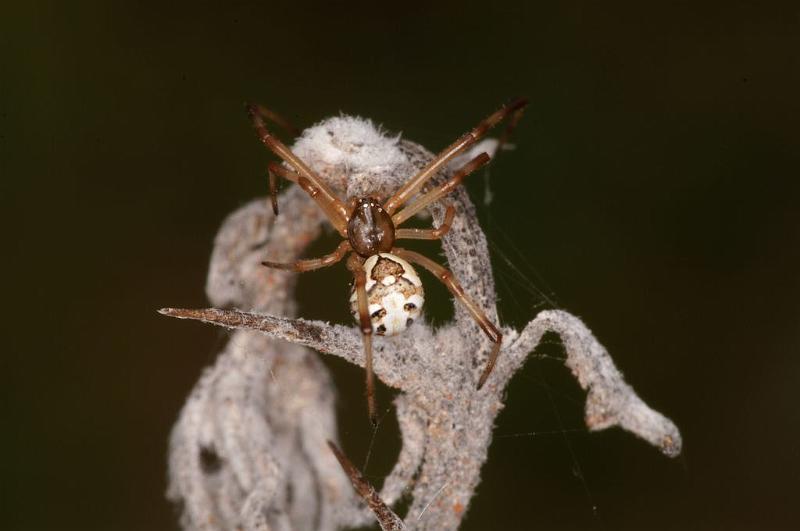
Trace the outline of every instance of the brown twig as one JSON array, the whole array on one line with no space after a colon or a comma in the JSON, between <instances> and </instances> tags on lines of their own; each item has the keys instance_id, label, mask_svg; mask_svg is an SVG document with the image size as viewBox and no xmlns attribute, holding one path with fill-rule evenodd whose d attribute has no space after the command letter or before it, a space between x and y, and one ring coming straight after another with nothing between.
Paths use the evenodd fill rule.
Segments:
<instances>
[{"instance_id":1,"label":"brown twig","mask_svg":"<svg viewBox=\"0 0 800 531\"><path fill-rule=\"evenodd\" d=\"M374 514L380 525L384 531L399 531L407 529L402 521L381 499L379 495L372 485L367 482L358 470L332 441L328 441L328 445L352 483L353 487L361 498L365 501Z\"/></svg>"}]
</instances>

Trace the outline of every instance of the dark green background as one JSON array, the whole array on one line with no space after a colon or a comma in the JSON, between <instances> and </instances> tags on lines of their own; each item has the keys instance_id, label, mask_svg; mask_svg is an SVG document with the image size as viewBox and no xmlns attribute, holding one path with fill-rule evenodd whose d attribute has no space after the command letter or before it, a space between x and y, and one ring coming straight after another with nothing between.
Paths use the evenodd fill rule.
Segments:
<instances>
[{"instance_id":1,"label":"dark green background","mask_svg":"<svg viewBox=\"0 0 800 531\"><path fill-rule=\"evenodd\" d=\"M673 461L619 429L588 435L582 428L581 392L566 371L553 363L532 361L513 382L465 529L797 529L800 468L800 278L799 144L800 12L797 3L577 2L393 3L295 8L284 2L231 2L215 7L101 1L6 3L0 16L0 165L4 221L5 341L2 357L2 528L7 529L175 529L175 510L164 501L167 434L189 389L225 339L219 329L161 318L154 310L163 306L203 306L206 266L216 228L227 213L266 191L265 154L241 111L244 100L262 101L303 126L340 111L367 116L436 150L443 147L511 96L526 95L532 103L513 141L519 148L498 160L492 171L493 203L479 212L494 245L503 322L519 326L535 315L540 299L521 288L551 289L560 306L584 318L643 397L678 423L685 438L685 455ZM359 370L333 360L344 447L360 463L369 443ZM347 272L341 267L302 278L303 315L346 322ZM379 483L399 446L391 418L377 435L369 476ZM431 287L433 320L446 319L448 296ZM478 174L466 186L482 206L483 182ZM500 437L530 431L538 436Z\"/></svg>"}]
</instances>

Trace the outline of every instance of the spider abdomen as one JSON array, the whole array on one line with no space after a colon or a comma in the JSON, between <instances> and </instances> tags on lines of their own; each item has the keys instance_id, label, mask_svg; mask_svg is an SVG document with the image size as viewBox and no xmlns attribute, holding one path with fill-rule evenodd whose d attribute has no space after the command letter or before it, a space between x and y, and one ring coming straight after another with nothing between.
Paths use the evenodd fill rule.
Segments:
<instances>
[{"instance_id":1,"label":"spider abdomen","mask_svg":"<svg viewBox=\"0 0 800 531\"><path fill-rule=\"evenodd\" d=\"M424 300L424 290L420 279L413 267L406 261L390 253L380 253L371 256L364 262L368 308L374 334L390 336L403 332L420 316ZM356 292L352 291L350 298L351 311L358 320L358 306Z\"/></svg>"}]
</instances>

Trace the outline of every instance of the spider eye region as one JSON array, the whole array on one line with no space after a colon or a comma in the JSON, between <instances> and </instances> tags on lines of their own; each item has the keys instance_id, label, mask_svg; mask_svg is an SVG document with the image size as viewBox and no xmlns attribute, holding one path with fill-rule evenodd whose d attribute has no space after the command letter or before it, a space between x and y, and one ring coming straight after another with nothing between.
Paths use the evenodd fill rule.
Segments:
<instances>
[{"instance_id":1,"label":"spider eye region","mask_svg":"<svg viewBox=\"0 0 800 531\"><path fill-rule=\"evenodd\" d=\"M349 241L354 250L361 256L366 257L382 252L391 251L395 238L395 228L390 215L386 212L378 201L372 198L359 198L348 222L347 231Z\"/></svg>"},{"instance_id":2,"label":"spider eye region","mask_svg":"<svg viewBox=\"0 0 800 531\"><path fill-rule=\"evenodd\" d=\"M424 290L420 279L413 267L406 261L389 253L381 253L369 257L364 264L367 279L366 286L368 309L374 334L391 336L403 332L420 317L424 299ZM350 298L351 311L358 322L358 306L356 293L352 290Z\"/></svg>"}]
</instances>

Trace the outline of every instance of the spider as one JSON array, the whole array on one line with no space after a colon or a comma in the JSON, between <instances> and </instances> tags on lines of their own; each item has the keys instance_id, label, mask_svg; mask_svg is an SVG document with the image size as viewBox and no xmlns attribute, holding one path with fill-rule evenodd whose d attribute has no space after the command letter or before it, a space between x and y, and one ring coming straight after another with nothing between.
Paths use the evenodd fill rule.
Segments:
<instances>
[{"instance_id":1,"label":"spider","mask_svg":"<svg viewBox=\"0 0 800 531\"><path fill-rule=\"evenodd\" d=\"M435 275L463 305L493 344L487 364L477 383L477 390L481 389L493 369L500 351L502 334L464 290L448 269L419 253L395 246L397 239L440 240L450 229L456 209L448 204L442 225L431 229L399 228L406 220L454 190L465 177L488 162L491 158L485 152L477 155L455 172L446 182L415 198L423 186L455 157L482 138L488 130L506 118L512 118L500 144L520 117L528 101L517 99L488 116L474 128L443 150L385 201L373 196L355 197L343 201L335 195L326 182L267 129L266 118L291 131L295 130L274 112L257 105L247 105L247 112L262 143L287 164L272 162L268 165L270 196L274 214L279 214L276 193L278 177L296 183L316 202L343 240L334 251L319 258L298 260L290 263L263 261L263 266L297 272L305 272L330 266L339 262L349 253L346 264L354 279L350 299L351 310L359 323L365 351L366 395L370 420L375 425L377 420L372 362L372 334L390 336L403 332L419 317L424 301L423 286L412 264L417 264Z\"/></svg>"}]
</instances>

